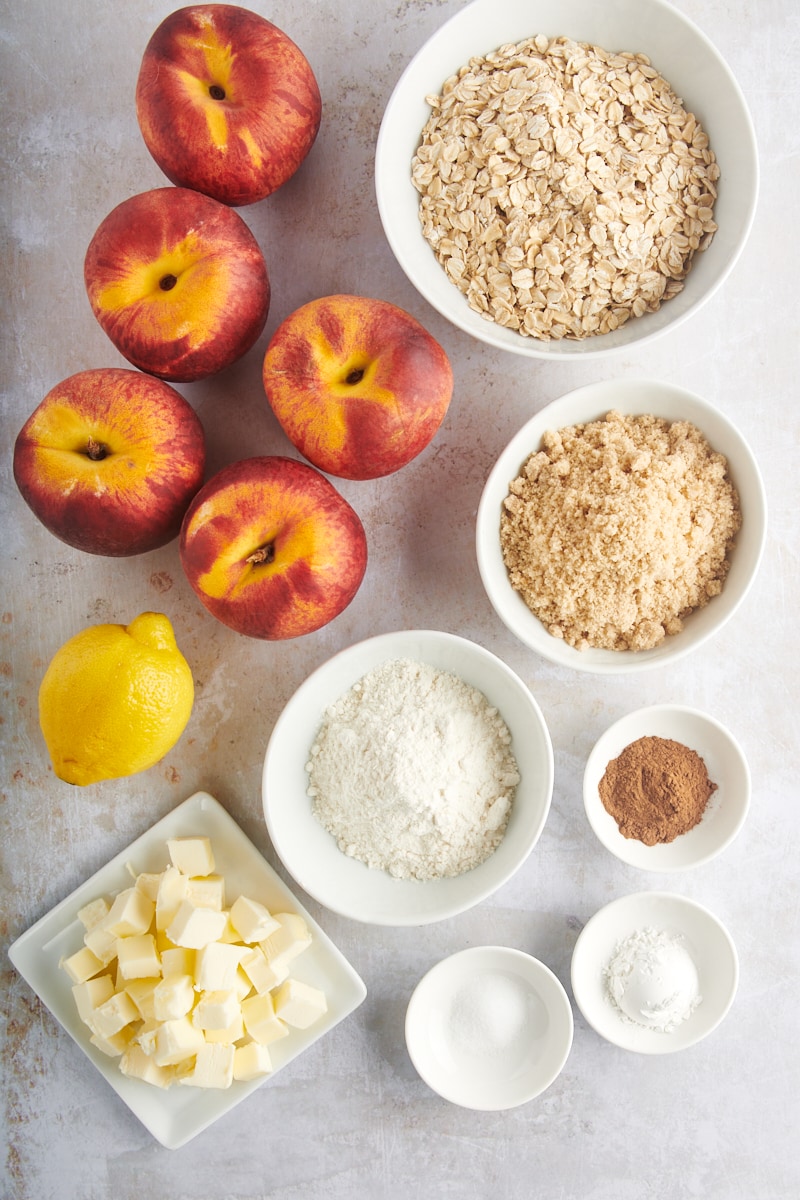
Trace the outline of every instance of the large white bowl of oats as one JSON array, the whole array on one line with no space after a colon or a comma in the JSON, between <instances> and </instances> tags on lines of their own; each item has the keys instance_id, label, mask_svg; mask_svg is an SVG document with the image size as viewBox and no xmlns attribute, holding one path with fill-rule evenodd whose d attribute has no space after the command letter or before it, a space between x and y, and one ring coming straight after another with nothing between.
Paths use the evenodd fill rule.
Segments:
<instances>
[{"instance_id":1,"label":"large white bowl of oats","mask_svg":"<svg viewBox=\"0 0 800 1200\"><path fill-rule=\"evenodd\" d=\"M450 322L485 343L533 357L599 356L653 338L690 317L726 279L748 238L757 202L759 170L755 136L747 105L734 76L708 37L664 0L618 0L612 5L586 0L474 0L445 23L416 54L398 81L384 114L376 150L376 194L383 227L396 258L417 290Z\"/></svg>"},{"instance_id":2,"label":"large white bowl of oats","mask_svg":"<svg viewBox=\"0 0 800 1200\"><path fill-rule=\"evenodd\" d=\"M758 570L766 537L766 497L757 462L742 435L718 408L696 395L666 382L627 379L604 381L575 390L545 407L512 438L487 477L477 514L476 547L480 576L492 605L507 627L524 643L553 662L579 670L605 674L632 672L667 664L695 650L720 630L744 601Z\"/></svg>"}]
</instances>

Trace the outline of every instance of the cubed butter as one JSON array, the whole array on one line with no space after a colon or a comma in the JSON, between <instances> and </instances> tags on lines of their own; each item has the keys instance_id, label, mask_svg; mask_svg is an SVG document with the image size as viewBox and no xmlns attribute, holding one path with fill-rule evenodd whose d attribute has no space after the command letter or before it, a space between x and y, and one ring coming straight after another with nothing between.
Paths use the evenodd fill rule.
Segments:
<instances>
[{"instance_id":1,"label":"cubed butter","mask_svg":"<svg viewBox=\"0 0 800 1200\"><path fill-rule=\"evenodd\" d=\"M246 1036L240 1008L237 1015L232 1023L224 1029L207 1029L203 1031L206 1042L218 1042L227 1044L231 1044L239 1041Z\"/></svg>"},{"instance_id":2,"label":"cubed butter","mask_svg":"<svg viewBox=\"0 0 800 1200\"><path fill-rule=\"evenodd\" d=\"M175 945L189 948L200 949L217 940L224 928L227 920L227 913L195 906L189 900L183 900L167 930L167 936Z\"/></svg>"},{"instance_id":3,"label":"cubed butter","mask_svg":"<svg viewBox=\"0 0 800 1200\"><path fill-rule=\"evenodd\" d=\"M276 1015L271 993L263 993L250 997L242 1002L241 1009L245 1028L250 1037L264 1046L289 1035L289 1026Z\"/></svg>"},{"instance_id":4,"label":"cubed butter","mask_svg":"<svg viewBox=\"0 0 800 1200\"><path fill-rule=\"evenodd\" d=\"M75 985L72 990L79 1016L84 1023L90 1024L94 1009L109 999L114 993L113 982L110 975L102 974Z\"/></svg>"},{"instance_id":5,"label":"cubed butter","mask_svg":"<svg viewBox=\"0 0 800 1200\"><path fill-rule=\"evenodd\" d=\"M109 999L94 1009L91 1020L91 1027L99 1036L108 1038L130 1023L139 1019L139 1012L127 992L116 992Z\"/></svg>"},{"instance_id":6,"label":"cubed butter","mask_svg":"<svg viewBox=\"0 0 800 1200\"><path fill-rule=\"evenodd\" d=\"M183 1016L190 1012L194 1004L196 997L193 978L190 974L172 974L163 978L156 984L153 995L153 1004L154 1016L157 1021L172 1020Z\"/></svg>"},{"instance_id":7,"label":"cubed butter","mask_svg":"<svg viewBox=\"0 0 800 1200\"><path fill-rule=\"evenodd\" d=\"M211 1030L223 1030L229 1028L241 1011L239 1001L234 990L215 990L201 993L192 1014L193 1025L204 1031Z\"/></svg>"},{"instance_id":8,"label":"cubed butter","mask_svg":"<svg viewBox=\"0 0 800 1200\"><path fill-rule=\"evenodd\" d=\"M300 1029L306 1029L328 1011L324 991L297 979L289 978L280 985L273 994L276 1015L290 1026Z\"/></svg>"},{"instance_id":9,"label":"cubed butter","mask_svg":"<svg viewBox=\"0 0 800 1200\"><path fill-rule=\"evenodd\" d=\"M116 949L117 935L105 927L104 918L101 921L88 930L84 936L84 943L101 961L106 966L116 958Z\"/></svg>"},{"instance_id":10,"label":"cubed butter","mask_svg":"<svg viewBox=\"0 0 800 1200\"><path fill-rule=\"evenodd\" d=\"M100 897L84 905L78 912L78 918L81 922L87 931L95 927L108 914L110 906L104 897Z\"/></svg>"},{"instance_id":11,"label":"cubed butter","mask_svg":"<svg viewBox=\"0 0 800 1200\"><path fill-rule=\"evenodd\" d=\"M180 907L181 903L187 898L188 880L176 867L170 866L161 874L155 903L156 923L157 932L166 930L171 923Z\"/></svg>"},{"instance_id":12,"label":"cubed butter","mask_svg":"<svg viewBox=\"0 0 800 1200\"><path fill-rule=\"evenodd\" d=\"M134 886L141 891L154 903L156 902L161 877L161 873L147 872L141 872L135 876Z\"/></svg>"},{"instance_id":13,"label":"cubed butter","mask_svg":"<svg viewBox=\"0 0 800 1200\"><path fill-rule=\"evenodd\" d=\"M177 868L186 876L205 876L213 873L215 866L214 856L210 838L206 836L192 836L167 839L168 852L172 863Z\"/></svg>"},{"instance_id":14,"label":"cubed butter","mask_svg":"<svg viewBox=\"0 0 800 1200\"><path fill-rule=\"evenodd\" d=\"M149 930L154 914L154 904L145 894L134 887L122 890L115 898L108 914L103 921L103 927L118 937L122 937L145 933Z\"/></svg>"},{"instance_id":15,"label":"cubed butter","mask_svg":"<svg viewBox=\"0 0 800 1200\"><path fill-rule=\"evenodd\" d=\"M75 984L81 983L100 973L106 964L88 947L84 946L83 948L68 956L61 959L59 964L67 973Z\"/></svg>"},{"instance_id":16,"label":"cubed butter","mask_svg":"<svg viewBox=\"0 0 800 1200\"><path fill-rule=\"evenodd\" d=\"M311 944L311 937L306 922L298 913L275 913L274 917L279 927L265 939L260 941L260 945L269 961L280 958L287 962L293 960Z\"/></svg>"},{"instance_id":17,"label":"cubed butter","mask_svg":"<svg viewBox=\"0 0 800 1200\"><path fill-rule=\"evenodd\" d=\"M241 1081L248 1081L269 1074L272 1070L271 1058L267 1046L255 1041L249 1041L235 1048L233 1068L234 1079Z\"/></svg>"},{"instance_id":18,"label":"cubed butter","mask_svg":"<svg viewBox=\"0 0 800 1200\"><path fill-rule=\"evenodd\" d=\"M135 1031L133 1025L128 1025L116 1033L107 1037L103 1037L95 1032L90 1035L90 1043L109 1057L120 1057L130 1045L133 1039Z\"/></svg>"},{"instance_id":19,"label":"cubed butter","mask_svg":"<svg viewBox=\"0 0 800 1200\"><path fill-rule=\"evenodd\" d=\"M289 976L290 970L288 964L282 959L275 959L272 963L268 961L262 949L257 946L250 948L241 961L241 968L254 988L256 992L266 992L279 985Z\"/></svg>"},{"instance_id":20,"label":"cubed butter","mask_svg":"<svg viewBox=\"0 0 800 1200\"><path fill-rule=\"evenodd\" d=\"M154 1000L154 993L158 980L154 978L142 978L132 980L125 984L123 989L133 1002L138 1011L139 1015L143 1020L148 1021L155 1019Z\"/></svg>"},{"instance_id":21,"label":"cubed butter","mask_svg":"<svg viewBox=\"0 0 800 1200\"><path fill-rule=\"evenodd\" d=\"M211 991L229 989L234 987L240 961L245 949L237 944L228 944L214 941L196 950L195 975L195 985L198 991Z\"/></svg>"},{"instance_id":22,"label":"cubed butter","mask_svg":"<svg viewBox=\"0 0 800 1200\"><path fill-rule=\"evenodd\" d=\"M182 974L194 976L196 951L186 947L173 947L166 938L167 948L162 949L160 954L162 970L162 974L165 978L169 975Z\"/></svg>"},{"instance_id":23,"label":"cubed butter","mask_svg":"<svg viewBox=\"0 0 800 1200\"><path fill-rule=\"evenodd\" d=\"M179 1083L183 1085L217 1089L225 1089L232 1086L235 1050L233 1046L220 1043L206 1043L198 1049L192 1070L180 1077Z\"/></svg>"},{"instance_id":24,"label":"cubed butter","mask_svg":"<svg viewBox=\"0 0 800 1200\"><path fill-rule=\"evenodd\" d=\"M119 1067L123 1074L131 1078L136 1078L162 1088L168 1088L174 1080L174 1072L157 1064L151 1056L146 1054L139 1045L134 1042L126 1049L120 1060Z\"/></svg>"},{"instance_id":25,"label":"cubed butter","mask_svg":"<svg viewBox=\"0 0 800 1200\"><path fill-rule=\"evenodd\" d=\"M161 977L161 965L154 936L148 933L119 938L117 942L117 955L119 970L123 980Z\"/></svg>"},{"instance_id":26,"label":"cubed butter","mask_svg":"<svg viewBox=\"0 0 800 1200\"><path fill-rule=\"evenodd\" d=\"M242 895L238 897L231 907L230 912L230 921L239 934L242 941L246 943L255 943L264 940L280 928L279 922L272 916L267 908L259 902Z\"/></svg>"},{"instance_id":27,"label":"cubed butter","mask_svg":"<svg viewBox=\"0 0 800 1200\"><path fill-rule=\"evenodd\" d=\"M186 898L198 906L211 908L221 911L225 904L225 889L223 876L217 875L210 875L206 877L192 877L188 879Z\"/></svg>"},{"instance_id":28,"label":"cubed butter","mask_svg":"<svg viewBox=\"0 0 800 1200\"><path fill-rule=\"evenodd\" d=\"M158 1066L169 1066L178 1063L195 1054L204 1043L203 1032L195 1028L186 1015L161 1023L156 1034L154 1060Z\"/></svg>"}]
</instances>

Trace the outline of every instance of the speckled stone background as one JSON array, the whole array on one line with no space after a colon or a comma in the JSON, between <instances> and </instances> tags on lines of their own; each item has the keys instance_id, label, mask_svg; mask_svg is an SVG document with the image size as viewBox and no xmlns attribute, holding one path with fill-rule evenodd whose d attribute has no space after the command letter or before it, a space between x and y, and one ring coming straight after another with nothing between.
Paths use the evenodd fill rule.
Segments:
<instances>
[{"instance_id":1,"label":"speckled stone background","mask_svg":"<svg viewBox=\"0 0 800 1200\"><path fill-rule=\"evenodd\" d=\"M407 308L437 336L453 359L457 390L436 442L396 477L341 487L366 524L371 558L365 582L351 607L328 627L300 641L268 645L239 637L204 613L182 575L175 545L129 561L97 560L61 545L38 524L15 491L10 447L25 418L54 383L80 368L123 364L90 313L81 278L84 250L101 219L126 196L164 183L138 132L132 95L141 54L153 29L175 5L163 0L1 1L3 136L2 440L2 805L0 809L3 947L136 836L196 789L214 793L279 871L261 813L260 773L271 726L296 686L332 653L363 637L402 627L438 627L470 637L503 657L532 688L551 730L557 767L551 815L535 852L513 880L473 912L421 930L373 930L307 904L366 981L369 996L357 1012L235 1111L179 1152L164 1151L131 1115L2 956L3 1196L13 1200L282 1199L547 1196L553 1200L780 1200L800 1194L796 1138L798 1115L798 895L797 488L798 418L797 227L800 16L793 0L678 0L677 6L713 38L745 90L759 138L763 177L759 210L749 246L721 291L691 322L642 351L594 364L535 363L473 343L431 310L406 281L383 236L372 187L374 149L383 108L404 65L461 0L280 0L252 5L290 33L312 60L324 98L323 130L302 172L270 200L242 211L265 251L274 289L266 333L245 360L212 381L182 387L207 428L210 471L249 453L292 452L261 395L260 361L271 330L296 306L321 294L350 291L384 298ZM720 404L740 426L759 460L769 495L771 532L762 570L744 606L717 639L672 668L606 680L551 666L516 642L495 617L480 586L473 546L474 519L483 482L498 452L529 415L574 386L617 375L670 379ZM505 1114L472 1113L438 1099L415 1074L402 1040L405 1006L419 977L440 958L466 946L491 942L520 947L545 960L569 989L570 952L585 921L612 897L662 885L701 901L729 926L741 958L740 992L724 1025L692 1051L653 1059L624 1053L595 1036L577 1010L573 1050L562 1075L539 1099ZM745 830L723 856L702 869L665 880L624 867L603 850L588 827L580 800L583 765L595 739L617 716L660 700L690 704L713 713L740 738L753 771L753 804ZM88 623L131 620L148 607L168 613L195 674L198 700L185 737L158 767L137 778L76 790L53 778L39 730L35 695L46 664L59 645Z\"/></svg>"}]
</instances>

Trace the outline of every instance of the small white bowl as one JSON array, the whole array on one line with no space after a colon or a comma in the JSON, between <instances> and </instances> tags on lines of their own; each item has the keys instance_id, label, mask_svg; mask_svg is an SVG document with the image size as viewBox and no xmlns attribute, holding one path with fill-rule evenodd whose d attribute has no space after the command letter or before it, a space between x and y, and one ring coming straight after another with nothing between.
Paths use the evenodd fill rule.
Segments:
<instances>
[{"instance_id":1,"label":"small white bowl","mask_svg":"<svg viewBox=\"0 0 800 1200\"><path fill-rule=\"evenodd\" d=\"M735 838L745 821L750 804L751 786L749 767L741 747L730 732L711 716L694 709L677 705L658 705L634 711L618 720L598 740L588 758L583 779L584 806L592 829L602 844L620 860L634 867L655 872L681 871L706 863L721 853ZM717 784L701 820L694 828L668 843L649 846L640 841L623 836L614 817L604 807L599 792L599 785L609 762L618 757L628 745L647 735L681 742L703 758L710 780Z\"/></svg>"},{"instance_id":2,"label":"small white bowl","mask_svg":"<svg viewBox=\"0 0 800 1200\"><path fill-rule=\"evenodd\" d=\"M616 0L612 5L590 0L475 0L452 15L419 50L400 76L384 113L376 149L376 195L383 228L396 259L420 294L451 323L484 343L529 357L557 360L598 357L644 343L682 323L714 294L732 270L747 240L755 213L759 180L758 152L752 121L742 92L732 73L708 37L682 13L663 0ZM449 279L422 235L418 212L420 198L411 182L411 162L430 112L425 96L439 93L445 80L475 55L483 55L505 43L515 43L540 33L553 37L563 35L613 51L643 52L701 122L722 170L714 217L719 228L708 248L696 256L682 291L654 313L630 320L618 331L575 341L540 341L486 320L470 308L465 297Z\"/></svg>"},{"instance_id":3,"label":"small white bowl","mask_svg":"<svg viewBox=\"0 0 800 1200\"><path fill-rule=\"evenodd\" d=\"M526 645L556 664L596 674L617 674L637 672L676 661L706 642L732 617L747 594L758 571L766 539L767 511L765 491L756 460L742 435L720 410L692 393L666 382L623 379L598 382L570 392L545 407L521 428L500 455L488 477L479 504L476 527L476 550L480 575L489 600L504 624ZM739 494L743 522L731 554L730 569L720 595L685 619L682 632L665 638L652 650L620 651L591 648L581 651L550 635L510 582L501 549L499 532L502 507L510 486L531 453L539 449L544 433L599 419L613 409L628 415L652 415L671 421L688 420L702 432L713 449L727 457L729 475Z\"/></svg>"},{"instance_id":4,"label":"small white bowl","mask_svg":"<svg viewBox=\"0 0 800 1200\"><path fill-rule=\"evenodd\" d=\"M539 838L549 811L553 786L553 755L550 736L538 705L520 678L494 654L469 640L440 631L399 631L364 640L338 653L310 675L288 701L270 736L263 771L263 807L270 838L287 871L312 898L343 916L369 924L393 926L418 926L442 920L467 910L497 890L522 866ZM310 749L322 723L325 709L362 677L383 662L404 658L426 663L455 674L482 692L505 720L512 737L511 747L521 774L505 836L493 854L475 869L454 877L425 881L395 878L343 853L313 813L306 770Z\"/></svg>"},{"instance_id":5,"label":"small white bowl","mask_svg":"<svg viewBox=\"0 0 800 1200\"><path fill-rule=\"evenodd\" d=\"M604 1039L626 1050L647 1054L665 1054L685 1049L699 1042L719 1026L732 1005L738 985L739 967L735 946L726 928L707 908L685 897L663 892L642 892L624 896L604 906L586 923L575 944L571 965L571 981L574 998L587 1023ZM656 929L679 936L697 968L701 1001L688 1018L669 1033L637 1024L624 1017L607 997L603 973L619 944L632 934L646 928Z\"/></svg>"},{"instance_id":6,"label":"small white bowl","mask_svg":"<svg viewBox=\"0 0 800 1200\"><path fill-rule=\"evenodd\" d=\"M551 1085L566 1064L573 1038L573 1018L569 999L559 980L547 966L520 950L496 946L479 946L463 950L439 962L417 984L406 1011L405 1034L409 1055L420 1077L444 1099L471 1110L494 1111L509 1109L530 1101Z\"/></svg>"}]
</instances>

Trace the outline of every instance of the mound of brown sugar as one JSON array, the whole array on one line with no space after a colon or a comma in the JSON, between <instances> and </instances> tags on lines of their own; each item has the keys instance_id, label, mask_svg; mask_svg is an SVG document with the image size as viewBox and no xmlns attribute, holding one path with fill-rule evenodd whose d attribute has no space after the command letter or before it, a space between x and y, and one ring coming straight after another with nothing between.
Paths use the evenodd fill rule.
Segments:
<instances>
[{"instance_id":1,"label":"mound of brown sugar","mask_svg":"<svg viewBox=\"0 0 800 1200\"><path fill-rule=\"evenodd\" d=\"M551 634L580 649L592 647L622 650L647 650L682 628L682 619L720 593L729 567L728 555L741 524L738 495L727 475L727 459L712 449L700 431L688 421L670 422L650 415L626 416L612 410L603 419L546 433L540 449L529 456L504 502L500 530L501 548L511 583Z\"/></svg>"}]
</instances>

